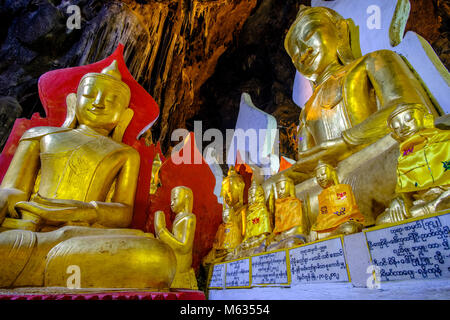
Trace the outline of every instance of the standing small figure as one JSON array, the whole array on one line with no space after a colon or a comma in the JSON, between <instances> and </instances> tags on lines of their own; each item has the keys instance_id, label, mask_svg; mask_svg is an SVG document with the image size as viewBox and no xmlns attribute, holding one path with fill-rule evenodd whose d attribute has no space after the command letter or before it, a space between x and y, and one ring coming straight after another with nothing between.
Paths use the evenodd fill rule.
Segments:
<instances>
[{"instance_id":1,"label":"standing small figure","mask_svg":"<svg viewBox=\"0 0 450 320\"><path fill-rule=\"evenodd\" d=\"M196 224L196 216L192 213L193 203L193 192L189 187L179 186L172 189L171 194L171 209L176 215L175 219L173 222L172 233L167 229L164 212L158 210L155 214L155 233L158 239L159 239L171 247L175 253L177 264L175 277L170 288L178 288L197 289L197 282L192 264L192 254Z\"/></svg>"}]
</instances>

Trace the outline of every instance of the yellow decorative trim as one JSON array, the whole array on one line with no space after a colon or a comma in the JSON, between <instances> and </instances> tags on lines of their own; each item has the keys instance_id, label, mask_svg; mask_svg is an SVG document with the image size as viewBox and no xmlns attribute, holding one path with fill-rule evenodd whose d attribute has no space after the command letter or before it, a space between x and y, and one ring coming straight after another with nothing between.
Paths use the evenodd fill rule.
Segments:
<instances>
[{"instance_id":1,"label":"yellow decorative trim","mask_svg":"<svg viewBox=\"0 0 450 320\"><path fill-rule=\"evenodd\" d=\"M344 236L340 236L341 238L341 243L344 255L344 259L346 267L348 278L348 282L351 282L351 278L349 269L346 257L344 242Z\"/></svg>"},{"instance_id":2,"label":"yellow decorative trim","mask_svg":"<svg viewBox=\"0 0 450 320\"><path fill-rule=\"evenodd\" d=\"M410 218L403 221L392 223L385 224L361 230L365 233L378 230L400 225L420 220L424 220L430 218L443 215L450 214L450 210L445 210L436 213L418 217Z\"/></svg>"}]
</instances>

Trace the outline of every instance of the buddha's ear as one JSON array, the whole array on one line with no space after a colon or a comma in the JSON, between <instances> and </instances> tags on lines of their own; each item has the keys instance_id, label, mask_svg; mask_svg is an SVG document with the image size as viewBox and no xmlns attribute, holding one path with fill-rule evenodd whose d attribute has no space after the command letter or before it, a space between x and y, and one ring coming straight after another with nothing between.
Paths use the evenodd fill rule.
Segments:
<instances>
[{"instance_id":1,"label":"buddha's ear","mask_svg":"<svg viewBox=\"0 0 450 320\"><path fill-rule=\"evenodd\" d=\"M335 185L338 185L339 184L339 180L338 176L337 171L334 167L332 173L333 178L332 176L332 178Z\"/></svg>"},{"instance_id":2,"label":"buddha's ear","mask_svg":"<svg viewBox=\"0 0 450 320\"><path fill-rule=\"evenodd\" d=\"M424 121L423 119L424 127L427 128L434 128L435 126L435 121L434 117L431 113L427 112L425 112L424 115Z\"/></svg>"},{"instance_id":3,"label":"buddha's ear","mask_svg":"<svg viewBox=\"0 0 450 320\"><path fill-rule=\"evenodd\" d=\"M338 33L338 55L342 63L345 65L350 63L361 56L361 53L359 41L359 30L351 19L343 19L338 21L337 25Z\"/></svg>"},{"instance_id":4,"label":"buddha's ear","mask_svg":"<svg viewBox=\"0 0 450 320\"><path fill-rule=\"evenodd\" d=\"M77 101L77 97L76 93L71 93L67 95L66 100L66 117L65 121L62 126L63 127L71 128L75 128L77 120L76 117L76 113L75 113Z\"/></svg>"},{"instance_id":5,"label":"buddha's ear","mask_svg":"<svg viewBox=\"0 0 450 320\"><path fill-rule=\"evenodd\" d=\"M295 197L295 186L292 182L292 184L290 188L290 195L291 197Z\"/></svg>"},{"instance_id":6,"label":"buddha's ear","mask_svg":"<svg viewBox=\"0 0 450 320\"><path fill-rule=\"evenodd\" d=\"M239 198L239 202L240 204L244 204L244 189L243 189L241 190L240 191Z\"/></svg>"},{"instance_id":7,"label":"buddha's ear","mask_svg":"<svg viewBox=\"0 0 450 320\"><path fill-rule=\"evenodd\" d=\"M122 112L121 118L118 124L115 128L112 135L112 139L118 142L121 142L123 138L124 133L132 119L134 112L131 108L128 108Z\"/></svg>"}]
</instances>

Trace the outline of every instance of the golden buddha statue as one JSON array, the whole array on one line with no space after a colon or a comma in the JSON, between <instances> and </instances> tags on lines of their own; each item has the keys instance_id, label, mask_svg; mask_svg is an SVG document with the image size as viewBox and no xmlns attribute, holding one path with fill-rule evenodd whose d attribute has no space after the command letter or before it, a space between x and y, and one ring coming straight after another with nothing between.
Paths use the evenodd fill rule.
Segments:
<instances>
[{"instance_id":1,"label":"golden buddha statue","mask_svg":"<svg viewBox=\"0 0 450 320\"><path fill-rule=\"evenodd\" d=\"M0 222L3 231L0 236L0 287L47 286L66 287L67 267L76 264L81 271L81 286L85 288L169 288L176 271L176 258L172 249L166 244L139 230L126 229L131 223L141 157L136 150L120 142L133 113L128 107L131 93L129 88L121 79L121 75L115 61L100 73L87 73L80 81L77 92L68 96L68 117L63 127L39 127L30 129L23 135L7 172L0 187Z\"/></svg>"},{"instance_id":2,"label":"golden buddha statue","mask_svg":"<svg viewBox=\"0 0 450 320\"><path fill-rule=\"evenodd\" d=\"M264 190L260 184L257 184L254 178L248 192L248 206L246 212L246 220L244 234L244 238L241 244L236 249L235 258L245 257L257 253L264 252L266 247L265 240L272 232L272 226L270 214L266 206L265 201Z\"/></svg>"},{"instance_id":3,"label":"golden buddha statue","mask_svg":"<svg viewBox=\"0 0 450 320\"><path fill-rule=\"evenodd\" d=\"M173 224L171 233L166 227L165 214L161 211L155 212L155 233L157 238L171 247L175 253L177 262L177 268L175 277L170 288L178 288L197 289L197 282L194 270L192 267L192 254L196 225L196 216L192 213L193 203L193 192L189 187L179 186L171 189L171 209L176 215Z\"/></svg>"},{"instance_id":4,"label":"golden buddha statue","mask_svg":"<svg viewBox=\"0 0 450 320\"><path fill-rule=\"evenodd\" d=\"M162 161L161 161L159 153L156 153L156 154L153 160L152 167L151 181L150 185L150 189L149 193L152 195L156 193L157 189L162 185L160 180L159 177L159 171L162 165Z\"/></svg>"},{"instance_id":5,"label":"golden buddha statue","mask_svg":"<svg viewBox=\"0 0 450 320\"><path fill-rule=\"evenodd\" d=\"M373 52L361 57L359 45L355 38L355 28L351 20L346 20L332 9L321 7L308 7L302 6L295 21L289 30L285 39L285 48L297 70L313 84L313 94L306 103L300 114L298 161L293 167L294 171L307 173L312 172L320 159L327 161L340 161L383 137L389 133L386 123L387 117L398 105L409 103L421 104L433 112L437 112L422 86L413 73L399 55L392 51L384 50ZM303 176L302 181L309 178L308 174Z\"/></svg>"},{"instance_id":6,"label":"golden buddha statue","mask_svg":"<svg viewBox=\"0 0 450 320\"><path fill-rule=\"evenodd\" d=\"M222 216L222 223L219 227L215 237L212 250L208 254L203 260L204 265L230 260L234 258L234 250L241 244L245 228L245 219L246 207L243 202L245 183L242 176L236 172L234 166L230 166L227 177L224 178L222 184L221 195L224 200Z\"/></svg>"},{"instance_id":7,"label":"golden buddha statue","mask_svg":"<svg viewBox=\"0 0 450 320\"><path fill-rule=\"evenodd\" d=\"M329 164L320 161L315 170L317 182L323 190L318 196L319 210L316 221L311 228L310 241L321 239L331 236L344 234L345 235L362 231L364 219L358 208L351 186L347 184L339 184L337 174L335 168Z\"/></svg>"},{"instance_id":8,"label":"golden buddha statue","mask_svg":"<svg viewBox=\"0 0 450 320\"><path fill-rule=\"evenodd\" d=\"M388 119L388 125L393 133L393 137L400 142L399 146L400 152L397 167L397 175L396 196L384 213L378 216L376 221L377 225L402 221L409 218L418 217L449 209L450 205L450 130L441 130L434 127L434 116L420 104L406 104L397 107Z\"/></svg>"},{"instance_id":9,"label":"golden buddha statue","mask_svg":"<svg viewBox=\"0 0 450 320\"><path fill-rule=\"evenodd\" d=\"M295 186L293 180L281 174L276 182L275 187L276 191L275 210L275 226L270 239L268 239L268 245L265 251L270 251L283 248L288 248L306 242L307 228L307 222L302 210L302 201L295 197Z\"/></svg>"}]
</instances>

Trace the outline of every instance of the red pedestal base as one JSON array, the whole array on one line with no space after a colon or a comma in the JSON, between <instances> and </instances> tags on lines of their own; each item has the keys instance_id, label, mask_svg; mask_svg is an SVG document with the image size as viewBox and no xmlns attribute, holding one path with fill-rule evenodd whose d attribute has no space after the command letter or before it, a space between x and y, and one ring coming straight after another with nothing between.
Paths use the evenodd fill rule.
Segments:
<instances>
[{"instance_id":1,"label":"red pedestal base","mask_svg":"<svg viewBox=\"0 0 450 320\"><path fill-rule=\"evenodd\" d=\"M132 292L123 292L79 293L67 294L69 293L59 294L53 294L49 293L43 294L0 294L0 300L75 300L205 300L205 295L202 291L188 290L184 291L178 290L177 291L165 292L138 292L140 291Z\"/></svg>"}]
</instances>

